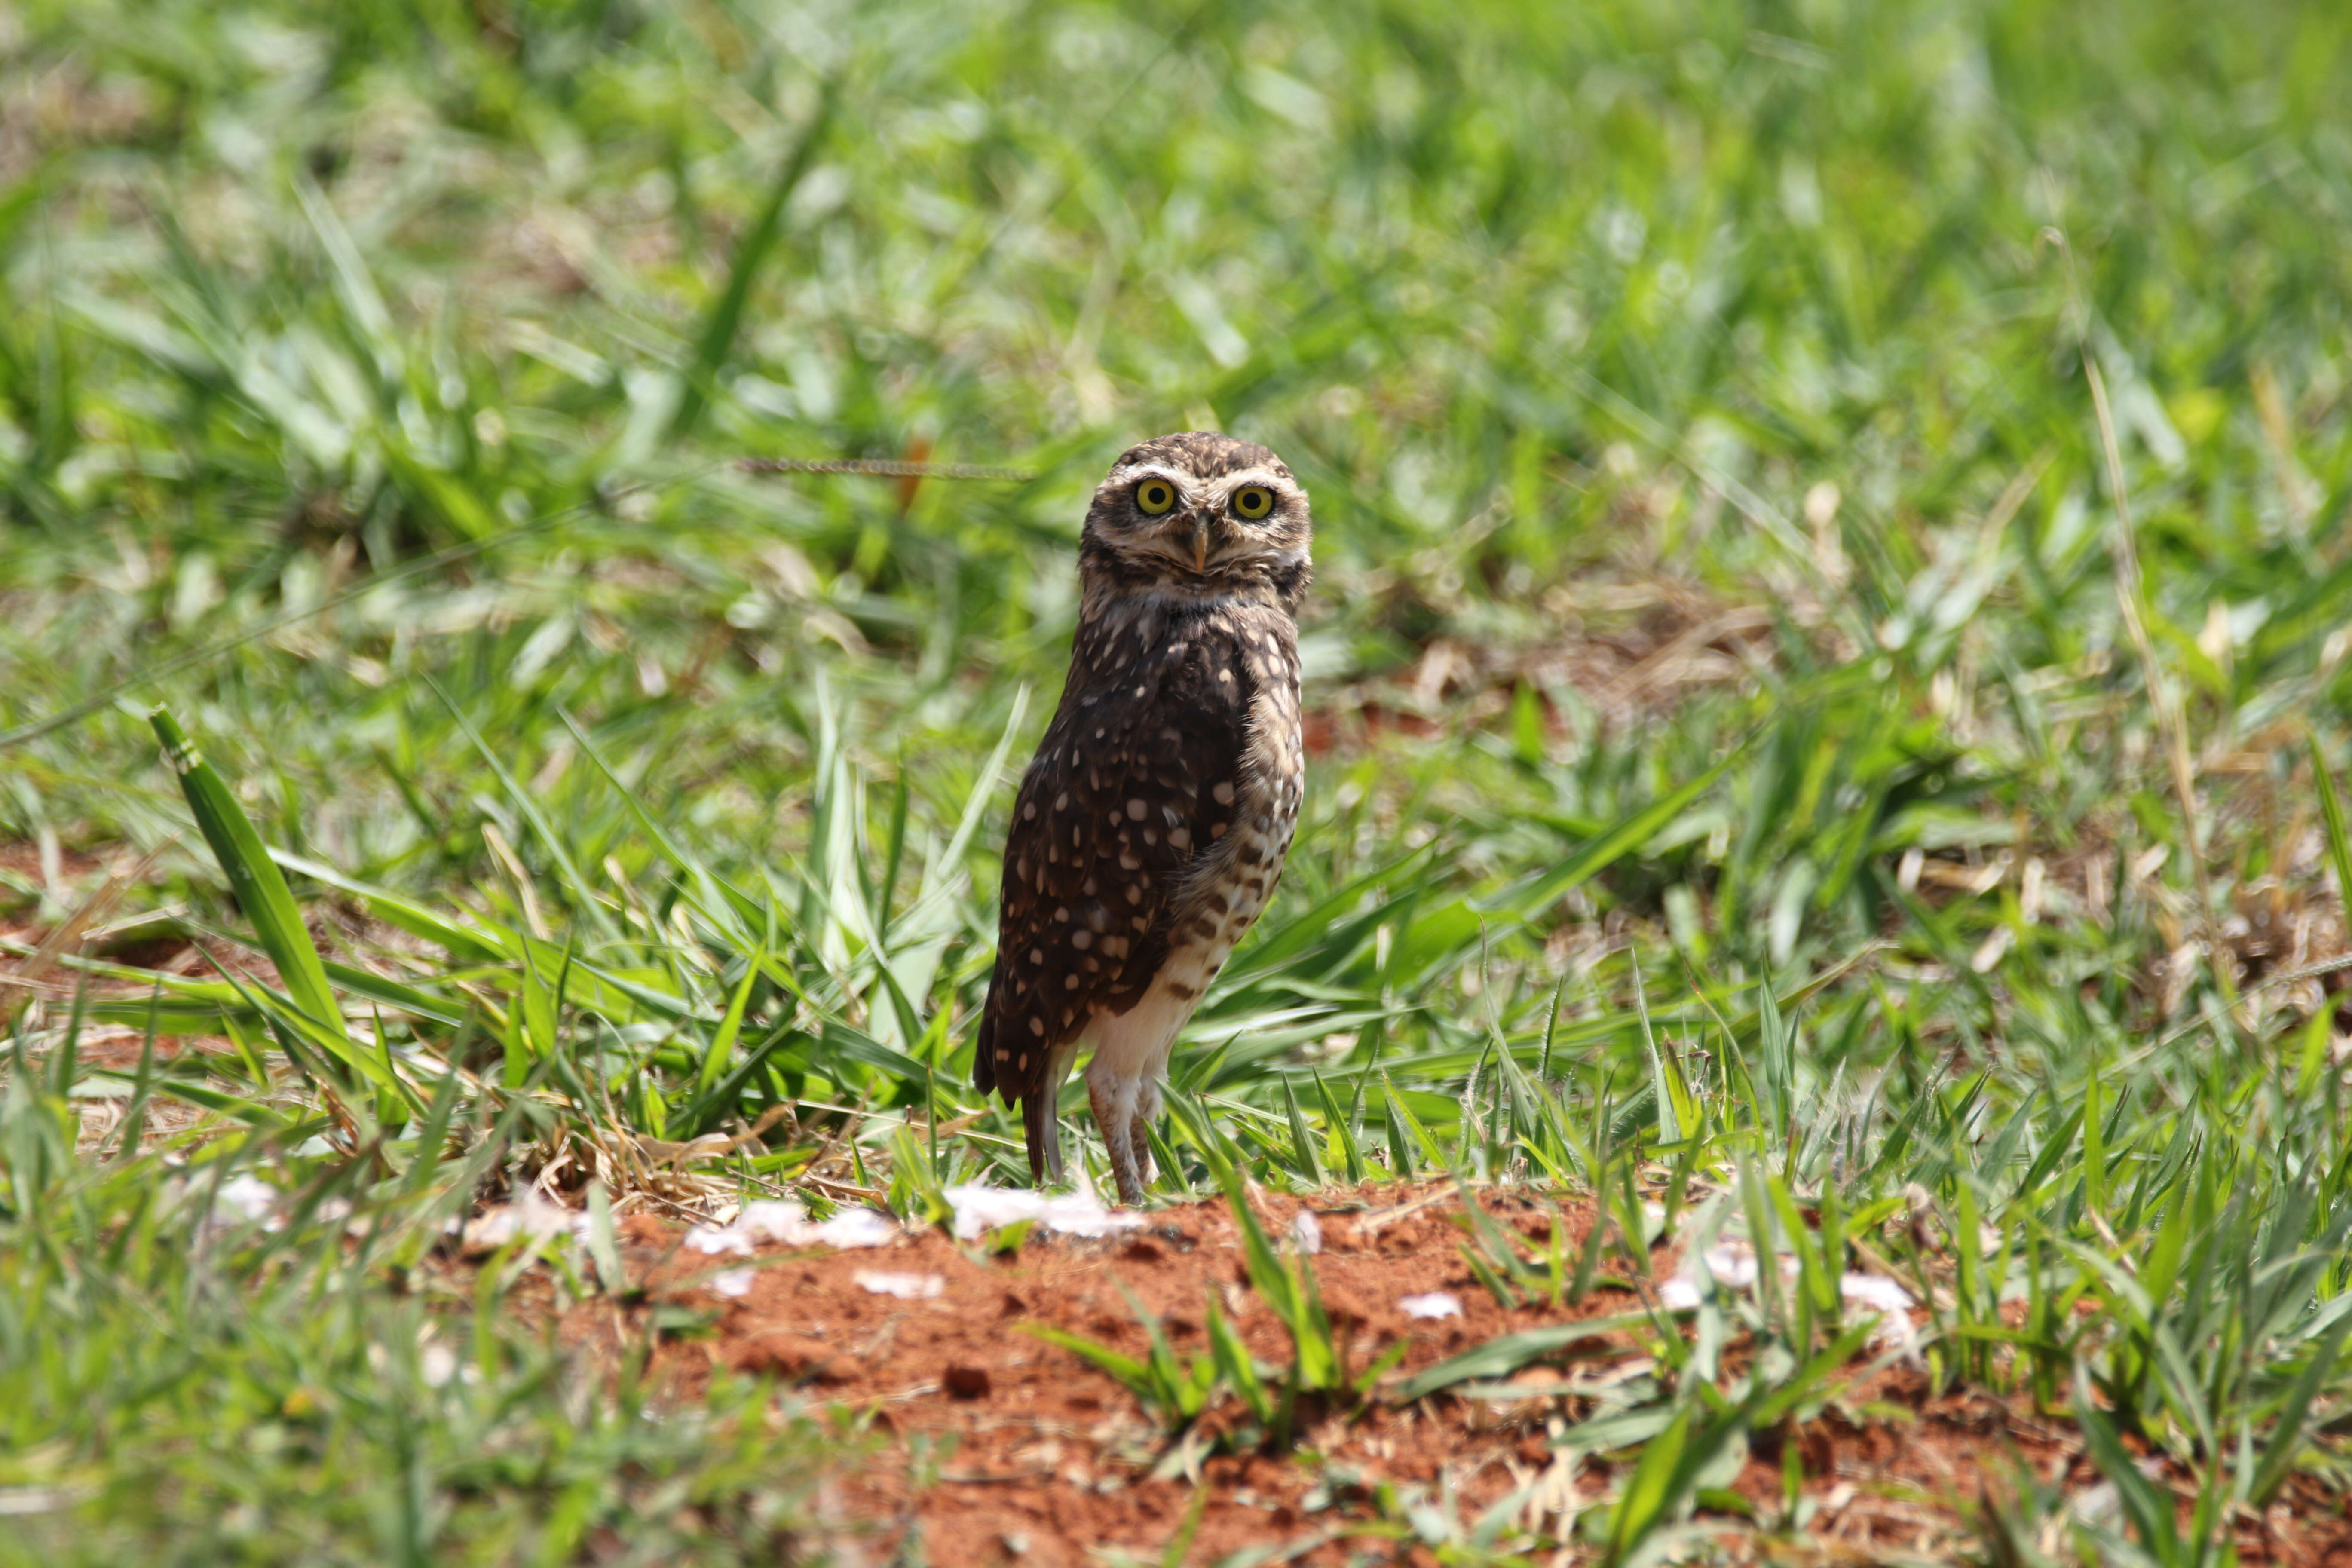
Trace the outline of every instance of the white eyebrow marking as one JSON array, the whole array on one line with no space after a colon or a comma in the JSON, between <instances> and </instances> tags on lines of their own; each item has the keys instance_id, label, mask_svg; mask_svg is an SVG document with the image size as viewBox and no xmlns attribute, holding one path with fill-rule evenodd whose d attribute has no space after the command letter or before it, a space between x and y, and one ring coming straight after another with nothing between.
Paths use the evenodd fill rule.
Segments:
<instances>
[{"instance_id":1,"label":"white eyebrow marking","mask_svg":"<svg viewBox=\"0 0 2352 1568\"><path fill-rule=\"evenodd\" d=\"M1175 489L1180 502L1189 504L1194 500L1191 483L1193 478L1181 470L1165 467L1157 463L1146 463L1115 470L1105 488L1129 488L1148 479L1159 479L1168 483Z\"/></svg>"},{"instance_id":2,"label":"white eyebrow marking","mask_svg":"<svg viewBox=\"0 0 2352 1568\"><path fill-rule=\"evenodd\" d=\"M1278 491L1284 488L1285 482L1279 475L1264 468L1253 468L1220 478L1213 481L1213 492L1222 500L1228 500L1240 489L1253 486Z\"/></svg>"}]
</instances>

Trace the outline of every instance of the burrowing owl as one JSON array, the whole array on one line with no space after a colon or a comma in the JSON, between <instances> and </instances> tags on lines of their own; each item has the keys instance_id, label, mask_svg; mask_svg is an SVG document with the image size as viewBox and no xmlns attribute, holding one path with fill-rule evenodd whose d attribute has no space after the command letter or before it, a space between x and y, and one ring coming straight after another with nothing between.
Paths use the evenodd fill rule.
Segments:
<instances>
[{"instance_id":1,"label":"burrowing owl","mask_svg":"<svg viewBox=\"0 0 2352 1568\"><path fill-rule=\"evenodd\" d=\"M1057 1094L1080 1050L1093 1048L1087 1080L1122 1203L1140 1203L1161 1076L1172 1042L1233 947L1265 905L1291 843L1304 788L1295 612L1309 584L1308 496L1271 450L1219 435L1196 432L1161 437L1127 450L1095 493L1080 540L1081 609L1066 689L1017 795L1004 858L999 952L976 1045L975 1086L1023 1105L1033 1180L1061 1179Z\"/></svg>"}]
</instances>

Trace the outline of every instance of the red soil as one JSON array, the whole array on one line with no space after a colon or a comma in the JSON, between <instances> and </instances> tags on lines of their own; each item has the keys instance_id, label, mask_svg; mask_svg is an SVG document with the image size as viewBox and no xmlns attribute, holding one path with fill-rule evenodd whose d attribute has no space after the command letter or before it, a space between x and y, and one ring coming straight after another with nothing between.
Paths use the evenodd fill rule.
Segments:
<instances>
[{"instance_id":1,"label":"red soil","mask_svg":"<svg viewBox=\"0 0 2352 1568\"><path fill-rule=\"evenodd\" d=\"M919 1531L924 1555L940 1568L1012 1563L1076 1568L1112 1552L1158 1562L1200 1502L1187 1562L1208 1563L1244 1547L1274 1547L1299 1563L1337 1564L1358 1557L1433 1564L1395 1500L1436 1500L1466 1522L1539 1478L1549 1483L1543 1529L1558 1533L1559 1507L1587 1508L1614 1490L1608 1460L1556 1461L1549 1438L1588 1412L1592 1384L1645 1353L1630 1334L1601 1334L1515 1376L1508 1398L1441 1393L1407 1405L1386 1399L1302 1415L1297 1453L1210 1452L1243 1416L1229 1397L1181 1445L1127 1390L1073 1353L1022 1331L1049 1324L1141 1359L1149 1344L1131 1301L1157 1314L1180 1357L1205 1352L1204 1306L1213 1292L1263 1363L1287 1364L1290 1344L1272 1312L1246 1288L1237 1230L1221 1203L1153 1212L1148 1228L1102 1241L1036 1237L1004 1257L931 1230L873 1249L721 1260L678 1248L679 1232L643 1215L625 1223L626 1262L646 1287L634 1326L604 1304L575 1309L567 1326L580 1342L614 1345L658 1305L698 1308L708 1328L667 1340L660 1359L689 1394L720 1367L793 1384L876 1445L837 1503L871 1560L887 1560ZM1783 1510L1781 1446L1794 1439L1813 1511L1806 1534L1836 1559L1955 1555L2025 1472L2075 1495L2101 1482L2065 1416L1962 1388L1937 1395L1923 1370L1898 1363L1859 1381L1803 1428L1759 1434L1734 1487L1767 1525ZM1260 1201L1267 1232L1281 1237L1301 1205L1318 1213L1324 1242L1314 1266L1353 1372L1402 1342L1407 1349L1382 1386L1502 1334L1638 1308L1637 1289L1604 1283L1576 1308L1501 1308L1464 1264L1459 1202L1451 1188L1390 1186ZM2237 1521L2239 1553L2248 1563L2352 1565L2352 1520L2323 1487L2297 1479L2283 1504ZM1548 1236L1549 1207L1514 1189L1479 1194L1491 1215L1531 1237ZM860 1274L936 1276L939 1295L913 1300L875 1292ZM1438 1289L1459 1298L1460 1317L1408 1320L1398 1300ZM1708 1510L1737 1556L1758 1556L1767 1544L1733 1513ZM749 1291L731 1299L710 1288L722 1270L749 1264ZM2157 1459L2147 1468L2179 1493L2188 1482ZM1569 1228L1580 1238L1591 1211L1568 1205ZM1662 1250L1651 1263L1661 1279L1673 1260Z\"/></svg>"}]
</instances>

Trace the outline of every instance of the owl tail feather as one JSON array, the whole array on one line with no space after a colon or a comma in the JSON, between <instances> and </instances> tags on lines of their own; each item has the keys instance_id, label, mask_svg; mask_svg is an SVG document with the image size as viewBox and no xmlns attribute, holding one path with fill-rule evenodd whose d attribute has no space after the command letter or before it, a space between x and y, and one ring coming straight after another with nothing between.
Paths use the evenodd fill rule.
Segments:
<instances>
[{"instance_id":1,"label":"owl tail feather","mask_svg":"<svg viewBox=\"0 0 2352 1568\"><path fill-rule=\"evenodd\" d=\"M973 1061L973 1080L976 1090L984 1098L996 1089L994 1034L995 1030L992 1008L983 1012L976 1039ZM992 976L992 994L995 981Z\"/></svg>"}]
</instances>

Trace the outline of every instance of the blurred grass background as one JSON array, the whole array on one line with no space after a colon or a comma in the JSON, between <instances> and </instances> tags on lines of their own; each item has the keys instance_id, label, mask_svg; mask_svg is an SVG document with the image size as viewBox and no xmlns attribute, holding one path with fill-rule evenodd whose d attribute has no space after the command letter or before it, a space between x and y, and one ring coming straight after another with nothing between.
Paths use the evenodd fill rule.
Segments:
<instances>
[{"instance_id":1,"label":"blurred grass background","mask_svg":"<svg viewBox=\"0 0 2352 1568\"><path fill-rule=\"evenodd\" d=\"M1982 670L1964 627L2027 673L2118 643L2100 537L2110 522L2074 342L2087 332L2112 380L2161 637L2193 640L2218 597L2252 657L2193 664L2231 711L2307 641L2341 455L2345 23L2323 7L1874 6L1338 11L1308 23L1245 10L268 7L16 5L10 12L5 360L8 718L18 721L430 551L479 552L142 693L205 705L202 730L300 800L303 832L356 870L464 875L479 845L438 856L378 763L446 753L449 720L407 678L440 672L539 761L555 704L587 710L681 781L729 774L698 806L745 855L772 848L769 802L805 761L814 670L837 668L877 759L933 733L969 753L1022 681L1052 682L1073 612L1068 546L1090 480L1134 434L1211 421L1276 444L1313 487L1323 522L1313 670L1326 683L1398 669L1444 636L1486 649L1539 646L1580 617L1545 597L1598 566L1804 609L1905 685ZM162 826L127 791L145 726L107 713L13 755L18 824L137 838ZM1041 467L1023 487L763 481L709 468L736 455L904 456ZM836 103L770 235L761 226L831 83ZM1998 540L1976 521L2037 458L2051 464ZM1809 523L1803 499L1824 480L1843 497L1830 523Z\"/></svg>"},{"instance_id":2,"label":"blurred grass background","mask_svg":"<svg viewBox=\"0 0 2352 1568\"><path fill-rule=\"evenodd\" d=\"M2346 760L2352 14L2330 5L2051 3L1181 5L9 3L0 24L0 890L21 950L82 913L118 989L176 942L243 929L142 711L168 701L288 864L352 1016L404 1063L461 1065L499 1157L373 1203L542 1173L568 1140L688 1138L793 1111L690 1199L813 1175L863 1191L905 1177L901 1132L963 1113L1007 778L1050 709L1076 609L1071 552L1086 495L1109 457L1141 435L1213 425L1276 447L1314 493L1319 585L1304 638L1319 759L1282 897L1178 1054L1268 1178L1297 1181L1445 1160L1503 1174L1545 1151L1598 1178L1486 1068L1491 1052L1646 1155L1706 1172L1766 1151L1794 1188L1868 1201L1911 1186L2005 1224L2021 1281L2030 1231L2126 1258L2179 1213L2225 1242L2212 1193L2265 1216L2245 1275L2333 1241L2347 1163L2328 994L2345 929L2315 766ZM291 1189L341 1157L268 1033L272 1006L181 975L164 1034L250 1041L163 1075L231 1109L145 1156L120 1117L150 1093L83 1024L140 1033L121 998L73 1006L65 966L19 994L12 1142L0 1341L86 1348L5 1363L19 1488L117 1545L216 1523L182 1559L447 1551L463 1509L316 1518L268 1490L350 1470L399 1496L497 1498L478 1559L559 1561L635 1507L612 1458L571 1493L379 1465L386 1429L253 1463L257 1501L233 1514L141 1482L237 1386L290 1398L236 1348L152 1372L189 1403L127 1456L89 1415L154 1399L108 1336L234 1299L317 1237L84 1278L75 1258L194 1210L154 1205L167 1157L250 1163ZM2238 1488L2210 1434L2273 1420L2341 1301L2332 1262L2260 1354L2158 1396L2120 1320L2068 1344L2151 1434ZM1019 465L1017 483L746 474L743 456ZM925 1151L924 1182L1014 1169L1013 1130L995 1111ZM315 1323L321 1355L357 1353L392 1307L352 1268L351 1316ZM690 1550L755 1552L733 1523ZM2108 399L2112 470L2084 367Z\"/></svg>"}]
</instances>

